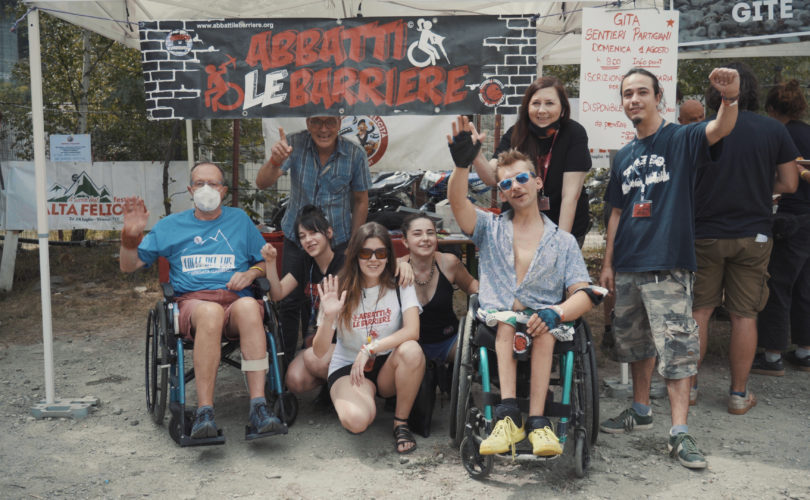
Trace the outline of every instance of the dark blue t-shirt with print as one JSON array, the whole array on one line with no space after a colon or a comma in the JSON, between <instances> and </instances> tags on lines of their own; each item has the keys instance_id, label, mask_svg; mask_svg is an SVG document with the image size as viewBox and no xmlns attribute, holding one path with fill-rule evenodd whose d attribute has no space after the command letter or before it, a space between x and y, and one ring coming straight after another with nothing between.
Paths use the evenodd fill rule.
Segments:
<instances>
[{"instance_id":1,"label":"dark blue t-shirt with print","mask_svg":"<svg viewBox=\"0 0 810 500\"><path fill-rule=\"evenodd\" d=\"M613 269L618 272L637 272L676 269L696 270L694 247L694 182L696 169L711 158L705 132L706 122L685 125L667 123L657 133L640 140L635 140L625 146L615 155L604 200L622 211L614 242ZM644 200L649 201L649 217L634 217L634 206L642 201L642 189Z\"/></svg>"}]
</instances>

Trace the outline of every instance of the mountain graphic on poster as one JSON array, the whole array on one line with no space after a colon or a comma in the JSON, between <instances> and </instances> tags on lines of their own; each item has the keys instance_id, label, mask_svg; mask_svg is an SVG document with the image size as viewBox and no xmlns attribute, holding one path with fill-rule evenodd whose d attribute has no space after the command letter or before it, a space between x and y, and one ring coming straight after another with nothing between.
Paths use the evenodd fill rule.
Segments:
<instances>
[{"instance_id":1,"label":"mountain graphic on poster","mask_svg":"<svg viewBox=\"0 0 810 500\"><path fill-rule=\"evenodd\" d=\"M72 199L77 200L93 198L98 198L100 203L111 203L112 199L106 186L98 187L86 172L82 171L75 179L73 183L69 188L65 189L58 185L54 185L49 192L54 197L47 200L50 202L66 202Z\"/></svg>"}]
</instances>

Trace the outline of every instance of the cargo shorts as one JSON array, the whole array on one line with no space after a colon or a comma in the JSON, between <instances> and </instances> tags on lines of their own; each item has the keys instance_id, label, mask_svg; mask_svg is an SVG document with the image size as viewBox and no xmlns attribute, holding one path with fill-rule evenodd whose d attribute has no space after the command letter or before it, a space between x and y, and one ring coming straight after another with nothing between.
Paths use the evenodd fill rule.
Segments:
<instances>
[{"instance_id":1,"label":"cargo shorts","mask_svg":"<svg viewBox=\"0 0 810 500\"><path fill-rule=\"evenodd\" d=\"M616 273L615 282L616 305L614 310L613 329L615 338L614 359L619 362L636 362L658 355L658 371L666 379L682 379L696 374L699 355L699 339L697 323L692 317L692 301L694 274L687 270L678 269L663 271Z\"/></svg>"}]
</instances>

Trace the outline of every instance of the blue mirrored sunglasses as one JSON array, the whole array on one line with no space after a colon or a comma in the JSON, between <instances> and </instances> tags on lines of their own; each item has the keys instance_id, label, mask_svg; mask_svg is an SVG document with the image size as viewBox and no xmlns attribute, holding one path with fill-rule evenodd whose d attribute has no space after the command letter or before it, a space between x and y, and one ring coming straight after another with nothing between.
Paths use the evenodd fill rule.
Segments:
<instances>
[{"instance_id":1,"label":"blue mirrored sunglasses","mask_svg":"<svg viewBox=\"0 0 810 500\"><path fill-rule=\"evenodd\" d=\"M520 184L526 184L535 174L527 172L523 172L518 174L511 178L507 178L502 180L498 183L498 188L502 191L507 191L511 189L513 184L513 180Z\"/></svg>"}]
</instances>

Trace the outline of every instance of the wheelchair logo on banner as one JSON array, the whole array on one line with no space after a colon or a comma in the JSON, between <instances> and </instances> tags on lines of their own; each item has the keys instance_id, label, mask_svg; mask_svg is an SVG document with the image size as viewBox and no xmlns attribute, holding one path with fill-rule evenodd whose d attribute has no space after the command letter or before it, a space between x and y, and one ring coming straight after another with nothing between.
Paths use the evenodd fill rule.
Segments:
<instances>
[{"instance_id":1,"label":"wheelchair logo on banner","mask_svg":"<svg viewBox=\"0 0 810 500\"><path fill-rule=\"evenodd\" d=\"M432 31L433 22L420 18L417 22L417 29L420 33L419 40L412 43L409 47L407 52L407 56L410 63L416 67L426 67L430 65L436 65L442 54L449 65L450 61L443 46L443 41L445 37L437 34ZM425 59L417 60L414 54L418 49L422 54L420 57L428 56ZM409 27L412 28L412 23L409 23Z\"/></svg>"}]
</instances>

